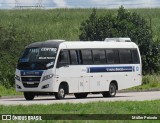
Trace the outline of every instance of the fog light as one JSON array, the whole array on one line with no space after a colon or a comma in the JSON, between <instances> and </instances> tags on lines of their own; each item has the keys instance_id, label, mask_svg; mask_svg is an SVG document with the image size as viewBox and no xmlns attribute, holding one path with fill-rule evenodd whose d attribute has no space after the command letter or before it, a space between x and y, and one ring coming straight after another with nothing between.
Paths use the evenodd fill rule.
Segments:
<instances>
[{"instance_id":1,"label":"fog light","mask_svg":"<svg viewBox=\"0 0 160 123\"><path fill-rule=\"evenodd\" d=\"M15 86L19 89L21 89L21 86L17 85Z\"/></svg>"},{"instance_id":2,"label":"fog light","mask_svg":"<svg viewBox=\"0 0 160 123\"><path fill-rule=\"evenodd\" d=\"M49 86L49 84L42 86L42 89L48 88Z\"/></svg>"}]
</instances>

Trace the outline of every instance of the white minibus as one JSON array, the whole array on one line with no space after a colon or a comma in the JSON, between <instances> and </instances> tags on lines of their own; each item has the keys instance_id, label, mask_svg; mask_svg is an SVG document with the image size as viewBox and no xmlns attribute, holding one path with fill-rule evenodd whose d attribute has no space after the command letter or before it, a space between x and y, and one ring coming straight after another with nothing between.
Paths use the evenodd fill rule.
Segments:
<instances>
[{"instance_id":1,"label":"white minibus","mask_svg":"<svg viewBox=\"0 0 160 123\"><path fill-rule=\"evenodd\" d=\"M113 97L116 95L116 91L119 90L129 88L136 86L141 85L142 79L142 69L141 58L139 50L137 45L128 38L106 38L105 41L73 41L55 40L51 40L40 42L33 43L27 46L23 52L22 56L19 58L15 74L15 80L16 90L24 93L25 100L33 100L35 96L40 95L55 95L55 99L63 99L66 94L74 94L76 98L86 98L89 93L96 94L101 93L105 97Z\"/></svg>"}]
</instances>

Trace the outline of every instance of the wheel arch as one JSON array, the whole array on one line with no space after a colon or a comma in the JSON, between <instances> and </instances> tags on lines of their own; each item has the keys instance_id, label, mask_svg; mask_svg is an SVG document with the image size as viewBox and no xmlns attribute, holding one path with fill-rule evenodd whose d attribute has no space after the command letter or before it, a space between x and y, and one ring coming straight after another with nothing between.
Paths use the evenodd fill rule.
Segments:
<instances>
[{"instance_id":1,"label":"wheel arch","mask_svg":"<svg viewBox=\"0 0 160 123\"><path fill-rule=\"evenodd\" d=\"M69 86L67 82L66 81L62 81L59 85L59 87L62 86L65 88L65 91L67 95L69 92Z\"/></svg>"}]
</instances>

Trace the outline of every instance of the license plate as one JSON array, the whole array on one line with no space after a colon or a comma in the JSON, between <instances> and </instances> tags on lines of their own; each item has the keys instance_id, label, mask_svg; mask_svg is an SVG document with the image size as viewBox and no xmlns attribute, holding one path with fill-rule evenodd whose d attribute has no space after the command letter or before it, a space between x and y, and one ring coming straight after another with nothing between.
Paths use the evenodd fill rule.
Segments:
<instances>
[{"instance_id":1,"label":"license plate","mask_svg":"<svg viewBox=\"0 0 160 123\"><path fill-rule=\"evenodd\" d=\"M27 82L27 84L34 84L34 82Z\"/></svg>"}]
</instances>

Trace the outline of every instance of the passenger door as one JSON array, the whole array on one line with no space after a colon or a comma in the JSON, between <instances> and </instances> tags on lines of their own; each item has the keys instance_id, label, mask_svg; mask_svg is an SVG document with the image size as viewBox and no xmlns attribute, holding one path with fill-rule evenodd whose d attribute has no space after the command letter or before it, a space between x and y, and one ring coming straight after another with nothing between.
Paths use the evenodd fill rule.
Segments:
<instances>
[{"instance_id":1,"label":"passenger door","mask_svg":"<svg viewBox=\"0 0 160 123\"><path fill-rule=\"evenodd\" d=\"M61 51L58 59L56 71L56 77L58 77L58 81L59 83L62 82L67 82L69 86L69 92L71 93L78 92L78 77L79 79L78 71L79 69L75 66L77 65L72 65L70 61L71 61L70 59L69 50L64 50L62 51Z\"/></svg>"},{"instance_id":2,"label":"passenger door","mask_svg":"<svg viewBox=\"0 0 160 123\"><path fill-rule=\"evenodd\" d=\"M80 67L81 71L79 75L80 75L79 82L79 92L86 92L90 92L90 73L87 72L87 70L88 66L89 66L93 63L92 58L92 54L90 49L82 49L84 50L80 50L79 53L79 63L81 67L81 69ZM82 90L83 87L83 91Z\"/></svg>"},{"instance_id":3,"label":"passenger door","mask_svg":"<svg viewBox=\"0 0 160 123\"><path fill-rule=\"evenodd\" d=\"M107 83L106 81L108 80L105 80L105 76L106 74L103 70L102 72L103 67L104 69L106 65L106 57L105 50L103 49L94 49L92 50L93 58L93 65L90 69L90 70L92 69L96 70L94 72L90 71L90 77L91 75L90 82L90 88L92 92L105 91L106 91L108 86L107 87Z\"/></svg>"}]
</instances>

